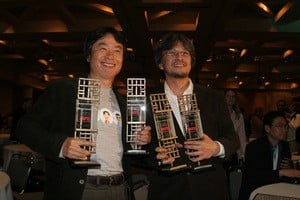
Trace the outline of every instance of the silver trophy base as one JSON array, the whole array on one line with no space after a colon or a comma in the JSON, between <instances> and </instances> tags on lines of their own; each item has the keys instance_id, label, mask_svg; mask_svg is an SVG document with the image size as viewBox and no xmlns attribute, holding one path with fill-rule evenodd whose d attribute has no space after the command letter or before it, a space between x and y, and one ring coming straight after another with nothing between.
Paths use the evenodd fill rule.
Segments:
<instances>
[{"instance_id":1,"label":"silver trophy base","mask_svg":"<svg viewBox=\"0 0 300 200\"><path fill-rule=\"evenodd\" d=\"M126 150L128 151L124 152L124 154L129 155L143 155L148 154L150 153L145 150Z\"/></svg>"},{"instance_id":2,"label":"silver trophy base","mask_svg":"<svg viewBox=\"0 0 300 200\"><path fill-rule=\"evenodd\" d=\"M90 168L99 167L99 169L101 165L95 161L89 160L81 161L83 160L73 160L73 164L78 167L86 167Z\"/></svg>"}]
</instances>

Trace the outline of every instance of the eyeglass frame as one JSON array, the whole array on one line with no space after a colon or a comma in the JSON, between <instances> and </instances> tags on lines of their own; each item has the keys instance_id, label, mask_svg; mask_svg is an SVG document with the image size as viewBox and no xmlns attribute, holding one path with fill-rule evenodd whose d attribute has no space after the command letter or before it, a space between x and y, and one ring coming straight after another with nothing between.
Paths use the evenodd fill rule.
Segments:
<instances>
[{"instance_id":1,"label":"eyeglass frame","mask_svg":"<svg viewBox=\"0 0 300 200\"><path fill-rule=\"evenodd\" d=\"M167 55L173 57L178 57L179 55L183 57L187 57L192 55L191 54L188 50L180 51L172 50L168 50L164 52L163 55Z\"/></svg>"},{"instance_id":2,"label":"eyeglass frame","mask_svg":"<svg viewBox=\"0 0 300 200\"><path fill-rule=\"evenodd\" d=\"M289 124L287 122L286 124L282 125L284 124L274 124L270 125L273 126L277 128L284 129L288 129L289 128Z\"/></svg>"}]
</instances>

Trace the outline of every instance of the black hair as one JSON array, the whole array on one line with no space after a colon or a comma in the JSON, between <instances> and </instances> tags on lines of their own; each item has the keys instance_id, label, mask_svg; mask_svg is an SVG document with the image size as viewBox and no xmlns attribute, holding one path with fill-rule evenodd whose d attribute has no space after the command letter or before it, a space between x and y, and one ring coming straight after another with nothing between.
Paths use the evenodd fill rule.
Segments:
<instances>
[{"instance_id":1,"label":"black hair","mask_svg":"<svg viewBox=\"0 0 300 200\"><path fill-rule=\"evenodd\" d=\"M263 125L266 126L264 125L272 126L273 123L275 119L279 117L284 117L282 118L286 119L284 112L278 111L271 111L266 114L265 115L263 119Z\"/></svg>"},{"instance_id":2,"label":"black hair","mask_svg":"<svg viewBox=\"0 0 300 200\"><path fill-rule=\"evenodd\" d=\"M188 50L191 55L192 61L192 67L194 67L196 61L195 52L194 46L192 42L188 37L183 34L179 33L168 33L162 37L157 44L157 45L154 51L154 59L157 66L160 64L163 56L163 52L167 50L170 50L178 41L182 42L184 47Z\"/></svg>"},{"instance_id":3,"label":"black hair","mask_svg":"<svg viewBox=\"0 0 300 200\"><path fill-rule=\"evenodd\" d=\"M290 115L291 119L296 117L296 114L300 114L300 102L296 102L292 104L291 107L292 108L291 111L291 117Z\"/></svg>"},{"instance_id":4,"label":"black hair","mask_svg":"<svg viewBox=\"0 0 300 200\"><path fill-rule=\"evenodd\" d=\"M119 31L114 28L110 27L98 27L98 28L94 30L89 32L86 37L84 44L83 50L85 58L87 58L90 56L92 47L95 42L107 34L112 34L115 40L121 44L123 45L123 53L125 56L126 52L126 41L125 37L122 32Z\"/></svg>"}]
</instances>

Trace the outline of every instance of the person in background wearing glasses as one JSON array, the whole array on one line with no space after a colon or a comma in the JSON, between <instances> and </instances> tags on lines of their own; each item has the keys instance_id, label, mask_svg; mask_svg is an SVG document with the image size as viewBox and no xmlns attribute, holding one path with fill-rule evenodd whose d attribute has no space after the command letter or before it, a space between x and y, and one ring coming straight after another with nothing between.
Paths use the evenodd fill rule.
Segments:
<instances>
[{"instance_id":1,"label":"person in background wearing glasses","mask_svg":"<svg viewBox=\"0 0 300 200\"><path fill-rule=\"evenodd\" d=\"M245 165L239 199L244 200L248 199L252 191L261 186L279 182L291 182L293 183L300 179L300 170L295 169L291 157L289 145L286 140L289 126L284 113L280 111L270 111L264 116L263 121L265 135L249 143L246 148L245 157Z\"/></svg>"},{"instance_id":2,"label":"person in background wearing glasses","mask_svg":"<svg viewBox=\"0 0 300 200\"><path fill-rule=\"evenodd\" d=\"M156 93L165 93L171 106L177 138L178 146L180 150L180 162L188 162L188 156L193 156L189 162L197 163L206 160L212 161L213 167L206 170L195 172L191 172L184 170L172 173L168 172L163 172L158 170L149 176L150 183L149 187L148 200L171 199L181 200L190 199L228 199L228 190L225 171L222 165L224 158L230 157L239 148L239 140L237 134L235 134L233 124L231 120L227 109L223 92L207 88L202 88L193 82L189 77L190 72L195 63L195 51L191 40L184 35L179 33L168 33L159 42L155 51L155 61L159 68L163 73L165 77L164 85L159 88ZM177 101L177 96L195 93L197 97L197 102L200 112L204 135L203 139L195 141L185 141L181 118ZM167 166L174 162L174 158L168 156L166 149L162 147L158 147L157 134L153 132L150 153L152 160L152 167L159 170L161 164ZM187 153L186 149L195 150Z\"/></svg>"}]
</instances>

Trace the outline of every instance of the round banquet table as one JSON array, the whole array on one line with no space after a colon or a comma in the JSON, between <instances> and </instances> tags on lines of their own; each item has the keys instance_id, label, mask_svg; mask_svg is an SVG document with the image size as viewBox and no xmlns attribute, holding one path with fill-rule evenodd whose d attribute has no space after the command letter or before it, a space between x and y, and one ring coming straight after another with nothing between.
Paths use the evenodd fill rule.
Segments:
<instances>
[{"instance_id":1,"label":"round banquet table","mask_svg":"<svg viewBox=\"0 0 300 200\"><path fill-rule=\"evenodd\" d=\"M11 188L10 179L8 175L4 172L0 171L0 199L3 200L13 200L13 197Z\"/></svg>"},{"instance_id":2,"label":"round banquet table","mask_svg":"<svg viewBox=\"0 0 300 200\"><path fill-rule=\"evenodd\" d=\"M261 196L261 199L263 199L263 196L270 197L271 195L272 199L291 199L291 200L296 198L297 200L300 196L300 185L296 184L284 183L274 183L276 184L271 184L260 187L254 190L251 194L249 200L251 200L256 199L256 195Z\"/></svg>"}]
</instances>

